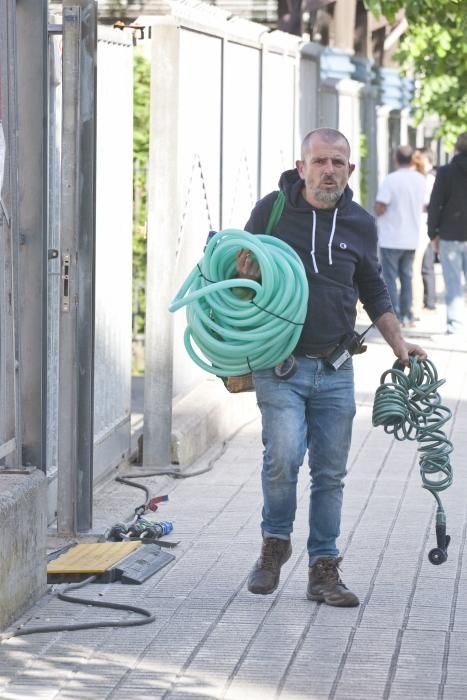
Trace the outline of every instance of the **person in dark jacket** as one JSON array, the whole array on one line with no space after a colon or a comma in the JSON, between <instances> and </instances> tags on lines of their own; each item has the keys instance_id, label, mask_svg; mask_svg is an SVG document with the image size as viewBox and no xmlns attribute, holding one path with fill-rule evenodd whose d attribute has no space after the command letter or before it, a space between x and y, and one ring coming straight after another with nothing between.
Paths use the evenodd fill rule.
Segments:
<instances>
[{"instance_id":1,"label":"person in dark jacket","mask_svg":"<svg viewBox=\"0 0 467 700\"><path fill-rule=\"evenodd\" d=\"M359 297L370 317L402 363L408 364L410 354L425 360L426 354L419 346L406 343L402 337L378 263L376 226L373 217L352 200L352 192L347 183L355 167L350 162L350 146L344 135L335 129L322 128L310 132L303 140L301 158L294 169L282 174L279 185L286 198L282 214L272 233L290 245L299 255L305 267L309 285L308 312L300 339L293 355L295 372L285 379L277 377L274 368L254 372L254 381L262 419L264 454L262 473L263 505L261 526L263 539L260 557L251 571L248 582L249 592L268 595L277 588L281 567L291 555L291 536L296 508L296 489L298 472L308 448L312 484L310 497L308 550L309 564L308 599L344 607L359 605L358 597L345 586L339 574L340 559L336 543L340 530L343 487L355 408L352 358L347 359L337 371L326 361L346 334L353 334L356 317L356 304ZM277 191L262 198L254 208L244 229L255 234L264 233ZM238 276L260 279L260 270L246 249L237 255Z\"/></svg>"},{"instance_id":2,"label":"person in dark jacket","mask_svg":"<svg viewBox=\"0 0 467 700\"><path fill-rule=\"evenodd\" d=\"M443 273L447 311L447 334L465 334L465 321L464 294L462 280L462 273L467 281L467 131L458 136L456 144L456 154L450 163L438 169L428 208L428 233L435 251L439 253Z\"/></svg>"}]
</instances>

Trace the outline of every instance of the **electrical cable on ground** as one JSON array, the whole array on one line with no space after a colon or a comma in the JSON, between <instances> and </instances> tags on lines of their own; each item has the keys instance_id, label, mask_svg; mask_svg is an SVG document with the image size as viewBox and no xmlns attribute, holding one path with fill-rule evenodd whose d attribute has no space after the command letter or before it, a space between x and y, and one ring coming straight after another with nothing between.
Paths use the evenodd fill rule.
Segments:
<instances>
[{"instance_id":1,"label":"electrical cable on ground","mask_svg":"<svg viewBox=\"0 0 467 700\"><path fill-rule=\"evenodd\" d=\"M447 549L451 538L446 533L446 517L439 493L451 485L453 478L449 455L454 447L442 429L445 424L451 417L451 410L442 404L438 389L446 380L439 380L436 368L430 360L418 361L411 356L407 375L404 366L397 360L391 368L383 373L374 400L372 421L374 426L384 426L385 433L392 434L398 440L416 440L421 445L418 449L420 456L419 462L422 486L432 494L436 501L436 529L437 547L430 551L428 557L431 563L437 565L447 561Z\"/></svg>"},{"instance_id":2,"label":"electrical cable on ground","mask_svg":"<svg viewBox=\"0 0 467 700\"><path fill-rule=\"evenodd\" d=\"M165 542L152 537L152 531L150 526L143 534L143 537L139 536L135 537L131 535L130 528L141 519L147 510L151 510L150 506L151 502L160 499L151 499L148 487L139 483L133 483L130 479L145 478L167 475L177 479L189 478L207 473L212 470L216 461L225 453L228 444L228 440L224 440L220 448L217 452L208 462L207 467L188 473L184 473L174 470L161 470L141 471L136 474L127 474L114 478L117 482L141 489L145 492L146 500L144 504L135 508L135 515L131 523L116 522L106 533L105 538L110 540L119 541L123 539L130 541L142 540L146 543L157 543L159 546L171 548L177 546L180 542ZM229 437L230 440L248 425L256 421L256 417L254 419L247 421L236 429ZM165 500L165 497L159 500ZM151 525L148 520L148 525Z\"/></svg>"},{"instance_id":3,"label":"electrical cable on ground","mask_svg":"<svg viewBox=\"0 0 467 700\"><path fill-rule=\"evenodd\" d=\"M179 479L192 477L206 473L212 470L215 462L224 454L228 441L224 441L221 448L213 458L209 460L207 467L188 473L184 473L174 470L157 470L140 472L136 474L127 474L115 477L115 481L144 491L146 499L143 504L135 508L135 514L130 523L118 522L106 531L105 539L113 541L142 541L146 543L157 543L160 547L173 548L180 543L159 540L163 535L172 530L170 521L164 521L159 523L146 520L142 517L149 510L155 511L159 502L168 500L168 496L151 498L149 488L140 483L133 483L132 479L167 475ZM236 430L234 435L249 423L249 421ZM166 531L165 525L171 527Z\"/></svg>"},{"instance_id":4,"label":"electrical cable on ground","mask_svg":"<svg viewBox=\"0 0 467 700\"><path fill-rule=\"evenodd\" d=\"M195 471L189 472L183 472L176 469L167 469L144 471L142 470L135 474L125 474L114 479L117 481L139 478L147 478L157 476L170 476L176 479L185 479L204 474L212 470L216 461L225 453L229 441L233 439L237 434L247 426L255 422L257 419L256 417L247 421L240 426L230 435L228 439L223 441L219 450L208 462L207 466ZM147 501L149 501L149 492L145 486L139 485L146 491L147 497ZM134 484L126 482L129 485L133 486Z\"/></svg>"},{"instance_id":5,"label":"electrical cable on ground","mask_svg":"<svg viewBox=\"0 0 467 700\"><path fill-rule=\"evenodd\" d=\"M121 477L116 477L115 481L119 481L122 483L126 483L123 480L131 479L141 477L164 476L170 476L176 479L185 479L200 475L212 470L212 465L193 472L185 473L177 469L166 469L145 471L135 475L131 474L126 474ZM127 483L127 485L134 486L134 484Z\"/></svg>"},{"instance_id":6,"label":"electrical cable on ground","mask_svg":"<svg viewBox=\"0 0 467 700\"><path fill-rule=\"evenodd\" d=\"M239 376L257 370L273 367L288 357L298 343L307 311L308 285L304 266L298 254L282 240L268 235L253 235L240 230L228 229L213 236L207 246L203 257L190 273L169 307L172 313L186 305L187 325L184 337L185 348L193 361L206 371L220 377ZM237 277L236 256L240 249L248 249L260 268L261 282ZM208 362L201 358L193 346L193 342Z\"/></svg>"},{"instance_id":7,"label":"electrical cable on ground","mask_svg":"<svg viewBox=\"0 0 467 700\"><path fill-rule=\"evenodd\" d=\"M30 627L24 627L14 631L0 634L0 643L14 637L23 636L33 634L103 628L104 627L124 627L139 626L151 623L155 620L155 615L145 608L125 604L100 601L67 595L68 591L77 590L96 580L98 576L91 576L81 582L68 585L63 591L57 591L56 595L61 600L68 602L98 607L120 610L137 613L142 616L141 618L125 620L107 620L85 623L76 623L68 625L42 625Z\"/></svg>"}]
</instances>

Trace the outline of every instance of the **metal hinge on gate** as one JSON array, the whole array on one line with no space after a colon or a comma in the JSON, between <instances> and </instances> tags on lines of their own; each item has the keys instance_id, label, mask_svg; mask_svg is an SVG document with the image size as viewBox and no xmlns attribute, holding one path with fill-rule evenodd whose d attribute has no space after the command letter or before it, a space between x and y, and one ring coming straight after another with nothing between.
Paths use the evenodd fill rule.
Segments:
<instances>
[{"instance_id":1,"label":"metal hinge on gate","mask_svg":"<svg viewBox=\"0 0 467 700\"><path fill-rule=\"evenodd\" d=\"M62 262L62 310L64 312L69 312L70 308L70 278L71 256L68 254L63 255Z\"/></svg>"}]
</instances>

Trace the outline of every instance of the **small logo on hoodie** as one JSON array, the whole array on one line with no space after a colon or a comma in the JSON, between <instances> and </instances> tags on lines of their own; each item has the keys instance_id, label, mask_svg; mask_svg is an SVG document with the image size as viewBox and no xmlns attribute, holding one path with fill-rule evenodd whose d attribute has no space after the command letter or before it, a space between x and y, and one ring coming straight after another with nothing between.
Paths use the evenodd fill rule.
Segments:
<instances>
[{"instance_id":1,"label":"small logo on hoodie","mask_svg":"<svg viewBox=\"0 0 467 700\"><path fill-rule=\"evenodd\" d=\"M344 250L347 248L347 244L343 242L340 243L340 248Z\"/></svg>"}]
</instances>

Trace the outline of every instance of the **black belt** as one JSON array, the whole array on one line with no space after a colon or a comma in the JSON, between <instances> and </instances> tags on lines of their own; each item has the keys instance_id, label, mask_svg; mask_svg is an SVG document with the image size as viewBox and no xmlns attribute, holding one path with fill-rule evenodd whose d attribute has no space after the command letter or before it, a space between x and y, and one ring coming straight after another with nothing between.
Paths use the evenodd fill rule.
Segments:
<instances>
[{"instance_id":1,"label":"black belt","mask_svg":"<svg viewBox=\"0 0 467 700\"><path fill-rule=\"evenodd\" d=\"M308 359L327 359L331 353L331 350L330 352L318 354L307 354L301 356L304 357Z\"/></svg>"},{"instance_id":2,"label":"black belt","mask_svg":"<svg viewBox=\"0 0 467 700\"><path fill-rule=\"evenodd\" d=\"M282 362L275 366L273 370L277 378L282 379L288 379L292 377L297 370L296 358L303 357L310 359L327 359L334 350L334 348L325 354L313 355L300 353L292 354Z\"/></svg>"},{"instance_id":3,"label":"black belt","mask_svg":"<svg viewBox=\"0 0 467 700\"><path fill-rule=\"evenodd\" d=\"M317 359L326 359L333 353L337 346L337 344L327 350L322 352L306 352L302 350L297 351L293 354L297 357L304 357L312 359L316 358Z\"/></svg>"}]
</instances>

